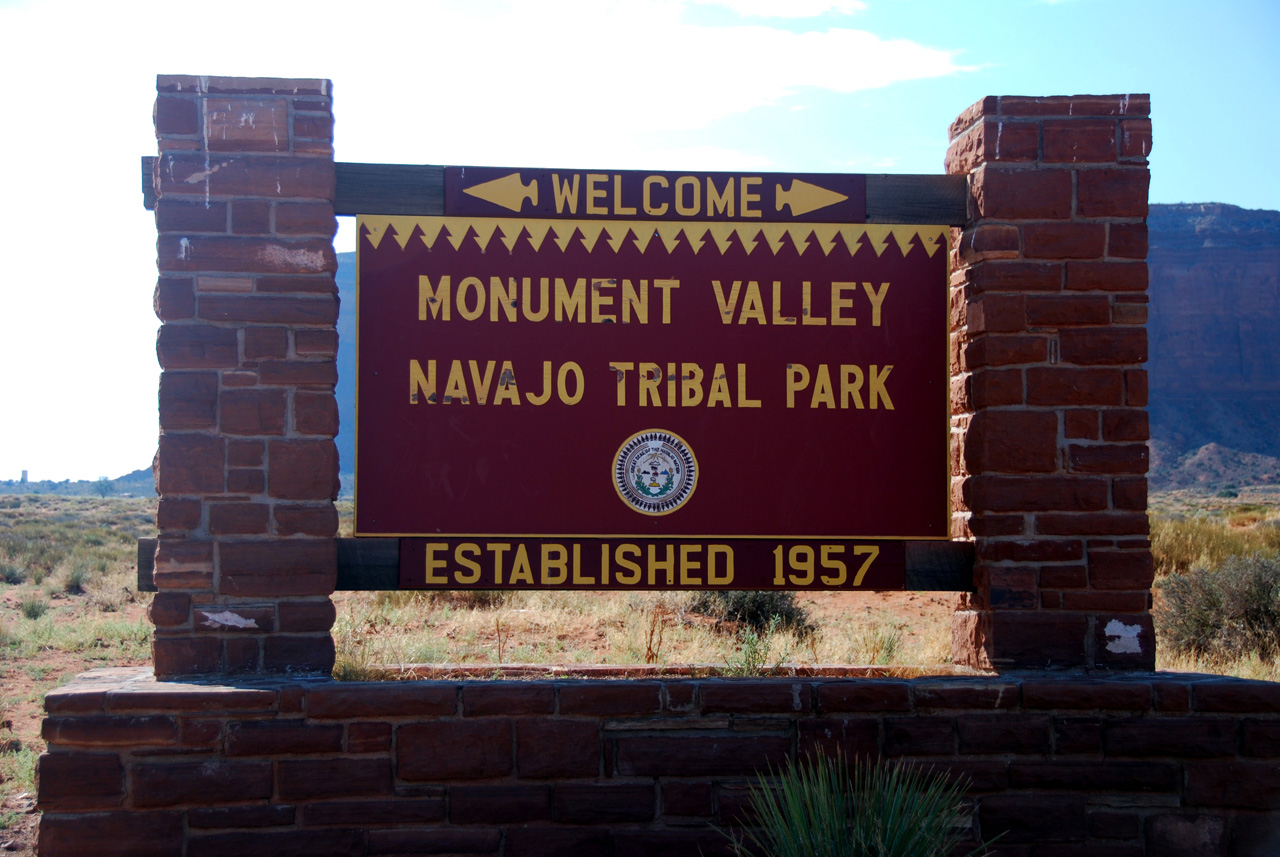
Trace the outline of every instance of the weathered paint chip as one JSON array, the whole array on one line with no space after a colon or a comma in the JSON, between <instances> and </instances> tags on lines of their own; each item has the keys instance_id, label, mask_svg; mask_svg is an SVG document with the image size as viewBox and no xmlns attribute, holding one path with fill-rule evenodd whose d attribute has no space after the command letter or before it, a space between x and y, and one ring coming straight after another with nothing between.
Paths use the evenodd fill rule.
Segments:
<instances>
[{"instance_id":1,"label":"weathered paint chip","mask_svg":"<svg viewBox=\"0 0 1280 857\"><path fill-rule=\"evenodd\" d=\"M1109 639L1106 646L1107 650L1115 654L1130 653L1141 653L1142 649L1139 637L1141 626L1136 624L1128 625L1116 620L1112 620L1106 625L1104 632Z\"/></svg>"}]
</instances>

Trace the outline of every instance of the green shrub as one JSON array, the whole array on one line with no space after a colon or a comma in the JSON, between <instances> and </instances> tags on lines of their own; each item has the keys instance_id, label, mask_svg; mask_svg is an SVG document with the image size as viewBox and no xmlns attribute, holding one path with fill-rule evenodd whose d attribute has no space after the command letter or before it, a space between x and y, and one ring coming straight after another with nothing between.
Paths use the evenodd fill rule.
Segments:
<instances>
[{"instance_id":1,"label":"green shrub","mask_svg":"<svg viewBox=\"0 0 1280 857\"><path fill-rule=\"evenodd\" d=\"M869 665L887 665L893 663L901 651L903 644L902 631L895 625L879 624L865 628L854 640L858 653L857 661Z\"/></svg>"},{"instance_id":2,"label":"green shrub","mask_svg":"<svg viewBox=\"0 0 1280 857\"><path fill-rule=\"evenodd\" d=\"M791 654L790 650L783 651L773 665L769 667L770 653L781 622L780 618L776 615L770 619L768 627L762 633L749 626L741 628L738 633L739 649L728 659L722 674L731 677L748 677L776 674L780 666Z\"/></svg>"},{"instance_id":3,"label":"green shrub","mask_svg":"<svg viewBox=\"0 0 1280 857\"><path fill-rule=\"evenodd\" d=\"M47 601L34 593L30 593L23 597L19 603L19 607L20 611L25 618L32 620L38 619L47 612L49 606Z\"/></svg>"},{"instance_id":4,"label":"green shrub","mask_svg":"<svg viewBox=\"0 0 1280 857\"><path fill-rule=\"evenodd\" d=\"M77 565L68 570L63 585L64 591L70 594L80 594L84 592L84 588L90 576L90 572L88 568L82 565Z\"/></svg>"},{"instance_id":5,"label":"green shrub","mask_svg":"<svg viewBox=\"0 0 1280 857\"><path fill-rule=\"evenodd\" d=\"M5 562L0 562L0 581L6 584L15 585L20 584L25 581L26 576L24 572L19 566Z\"/></svg>"},{"instance_id":6,"label":"green shrub","mask_svg":"<svg viewBox=\"0 0 1280 857\"><path fill-rule=\"evenodd\" d=\"M729 836L735 854L768 857L933 857L950 854L963 840L969 821L961 806L966 786L963 781L950 782L936 775L902 765L854 761L850 769L841 758L806 757L785 767L771 782L764 780L751 791L750 808L758 826ZM981 846L968 854L977 854L984 850Z\"/></svg>"},{"instance_id":7,"label":"green shrub","mask_svg":"<svg viewBox=\"0 0 1280 857\"><path fill-rule=\"evenodd\" d=\"M1214 661L1234 660L1254 653L1265 660L1275 659L1280 649L1280 559L1255 554L1229 557L1216 569L1199 566L1186 575L1172 575L1157 583L1161 597L1157 602L1154 619L1160 643L1176 653L1192 654Z\"/></svg>"},{"instance_id":8,"label":"green shrub","mask_svg":"<svg viewBox=\"0 0 1280 857\"><path fill-rule=\"evenodd\" d=\"M335 662L332 672L332 678L336 681L377 681L380 677L379 671L348 657L340 657Z\"/></svg>"},{"instance_id":9,"label":"green shrub","mask_svg":"<svg viewBox=\"0 0 1280 857\"><path fill-rule=\"evenodd\" d=\"M795 593L788 591L740 591L713 590L699 592L689 604L689 611L743 624L758 632L775 632L781 628L803 636L810 634L816 628L806 610L796 602Z\"/></svg>"}]
</instances>

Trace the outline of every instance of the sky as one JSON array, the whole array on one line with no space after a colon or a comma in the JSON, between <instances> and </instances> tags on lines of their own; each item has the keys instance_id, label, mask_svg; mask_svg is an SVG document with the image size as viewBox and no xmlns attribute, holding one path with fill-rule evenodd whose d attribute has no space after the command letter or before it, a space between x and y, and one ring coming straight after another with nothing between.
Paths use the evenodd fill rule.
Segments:
<instances>
[{"instance_id":1,"label":"sky","mask_svg":"<svg viewBox=\"0 0 1280 857\"><path fill-rule=\"evenodd\" d=\"M1152 94L1152 202L1213 202L1280 210L1280 97L1280 4L1269 0L1125 0L444 0L349 3L228 0L212 6L127 0L85 3L0 0L0 78L6 82L0 128L0 367L0 479L97 479L149 466L158 436L154 220L141 204L139 157L156 153L151 116L156 73L327 78L333 80L338 161L620 169L902 173L941 173L950 120L984 95ZM354 250L354 219L340 218L337 251Z\"/></svg>"}]
</instances>

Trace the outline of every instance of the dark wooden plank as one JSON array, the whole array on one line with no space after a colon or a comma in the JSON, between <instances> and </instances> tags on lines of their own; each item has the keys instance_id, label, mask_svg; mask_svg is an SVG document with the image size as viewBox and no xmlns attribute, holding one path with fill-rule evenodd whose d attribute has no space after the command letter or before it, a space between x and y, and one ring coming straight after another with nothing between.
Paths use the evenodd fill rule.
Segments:
<instances>
[{"instance_id":1,"label":"dark wooden plank","mask_svg":"<svg viewBox=\"0 0 1280 857\"><path fill-rule=\"evenodd\" d=\"M906 543L906 589L914 591L972 591L973 545L966 542L922 541ZM368 591L395 590L399 588L399 539L338 539L338 591Z\"/></svg>"},{"instance_id":2,"label":"dark wooden plank","mask_svg":"<svg viewBox=\"0 0 1280 857\"><path fill-rule=\"evenodd\" d=\"M137 556L137 591L142 592L157 592L154 580L154 556L157 543L157 539L144 539L138 539Z\"/></svg>"},{"instance_id":3,"label":"dark wooden plank","mask_svg":"<svg viewBox=\"0 0 1280 857\"><path fill-rule=\"evenodd\" d=\"M966 223L968 194L966 178L962 176L932 175L867 175L867 220L871 223L936 224L962 226Z\"/></svg>"},{"instance_id":4,"label":"dark wooden plank","mask_svg":"<svg viewBox=\"0 0 1280 857\"><path fill-rule=\"evenodd\" d=\"M374 214L397 215L442 215L444 211L444 167L432 165L369 164L340 162L335 164L337 185L334 211L340 215ZM967 185L964 176L926 175L867 175L867 222L965 225L967 214ZM146 209L153 210L156 202L152 179L153 156L141 157L141 185Z\"/></svg>"},{"instance_id":5,"label":"dark wooden plank","mask_svg":"<svg viewBox=\"0 0 1280 857\"><path fill-rule=\"evenodd\" d=\"M400 540L395 538L342 538L337 540L337 561L338 567L336 591L391 591L399 589L399 572Z\"/></svg>"},{"instance_id":6,"label":"dark wooden plank","mask_svg":"<svg viewBox=\"0 0 1280 857\"><path fill-rule=\"evenodd\" d=\"M153 169L156 156L142 156L141 161L141 188L143 195L143 202L145 210L154 210L156 203L156 197L153 180Z\"/></svg>"},{"instance_id":7,"label":"dark wooden plank","mask_svg":"<svg viewBox=\"0 0 1280 857\"><path fill-rule=\"evenodd\" d=\"M444 211L444 170L443 166L346 163L336 163L337 188L335 202L335 213L339 215L373 214L394 215L442 215Z\"/></svg>"},{"instance_id":8,"label":"dark wooden plank","mask_svg":"<svg viewBox=\"0 0 1280 857\"><path fill-rule=\"evenodd\" d=\"M974 591L973 576L974 551L972 543L948 541L913 541L906 544L906 591Z\"/></svg>"}]
</instances>

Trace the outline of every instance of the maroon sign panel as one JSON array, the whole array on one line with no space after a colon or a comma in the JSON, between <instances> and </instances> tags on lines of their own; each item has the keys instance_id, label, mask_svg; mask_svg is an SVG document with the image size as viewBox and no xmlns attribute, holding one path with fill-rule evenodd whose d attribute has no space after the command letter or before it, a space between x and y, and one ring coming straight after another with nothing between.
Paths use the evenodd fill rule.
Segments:
<instances>
[{"instance_id":1,"label":"maroon sign panel","mask_svg":"<svg viewBox=\"0 0 1280 857\"><path fill-rule=\"evenodd\" d=\"M402 537L402 585L465 588L576 586L582 588L902 588L902 550L893 540L947 537L946 229L941 227L834 224L365 216L359 225L356 535Z\"/></svg>"}]
</instances>

